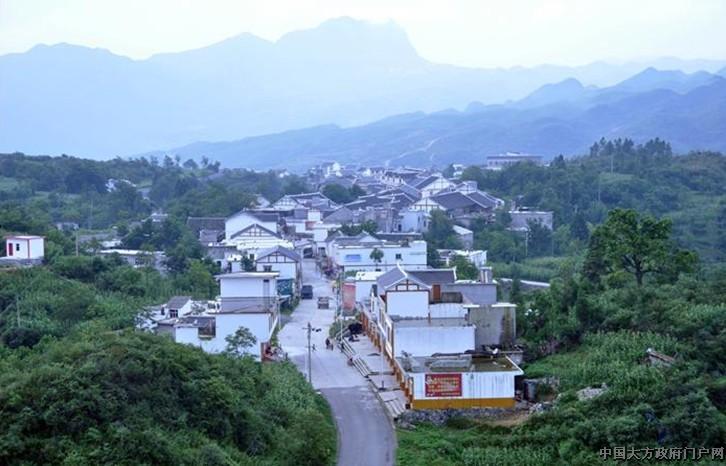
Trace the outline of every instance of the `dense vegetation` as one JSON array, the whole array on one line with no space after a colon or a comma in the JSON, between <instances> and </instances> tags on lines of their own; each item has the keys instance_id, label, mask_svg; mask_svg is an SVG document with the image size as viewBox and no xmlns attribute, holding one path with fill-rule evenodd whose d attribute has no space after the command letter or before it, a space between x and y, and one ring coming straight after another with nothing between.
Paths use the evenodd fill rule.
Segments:
<instances>
[{"instance_id":1,"label":"dense vegetation","mask_svg":"<svg viewBox=\"0 0 726 466\"><path fill-rule=\"evenodd\" d=\"M63 340L42 342L33 352L5 352L0 364L0 464L54 464L75 465L98 464L131 465L152 464L203 465L318 465L328 463L333 454L335 434L325 403L312 390L291 364L260 365L249 359L208 355L197 349L175 344L163 338L131 331L112 333L90 328Z\"/></svg>"},{"instance_id":2,"label":"dense vegetation","mask_svg":"<svg viewBox=\"0 0 726 466\"><path fill-rule=\"evenodd\" d=\"M244 357L244 345L226 355L213 356L196 349L172 343L165 338L133 331L136 314L146 305L163 302L173 295L191 295L199 299L213 298L218 292L214 264L202 258L202 249L185 225L186 215L226 215L257 202L257 189L274 198L307 189L298 177L280 177L278 173L220 172L217 164L166 159L163 164L147 159L96 162L69 157L37 158L16 154L0 156L0 234L17 232L43 235L46 239L46 265L28 269L0 268L0 465L55 464L75 465L102 464L274 465L331 464L335 450L335 430L328 408L291 364L262 365ZM95 257L99 241L76 242L75 232L63 232L52 226L53 221L70 221L97 228L113 227L126 248L166 252L168 273L161 273L149 264L135 269L117 257ZM169 211L168 219L158 223L144 219L157 207Z\"/></svg>"},{"instance_id":3,"label":"dense vegetation","mask_svg":"<svg viewBox=\"0 0 726 466\"><path fill-rule=\"evenodd\" d=\"M399 431L399 464L478 465L603 464L597 453L602 447L720 447L726 437L726 366L722 351L726 346L726 272L721 268L700 269L693 255L681 250L670 239L670 222L624 210L610 212L606 222L593 230L584 261L563 261L548 290L531 294L517 293L519 342L525 345L529 362L524 368L528 377L555 377L559 379L558 396L553 408L515 427L495 426L489 423L455 419L444 428L420 425L413 431ZM645 364L647 348L676 357L672 367L658 367ZM607 386L607 392L592 400L579 401L574 392L585 387Z\"/></svg>"},{"instance_id":4,"label":"dense vegetation","mask_svg":"<svg viewBox=\"0 0 726 466\"><path fill-rule=\"evenodd\" d=\"M95 161L66 156L59 157L33 156L17 154L0 154L0 202L4 205L22 205L43 224L54 222L74 222L88 229L108 228L114 226L124 227L149 215L153 209L162 209L185 222L187 215L204 216L225 216L256 203L258 194L273 202L285 194L300 193L309 190L303 179L295 175L284 176L279 172L256 172L248 170L220 170L219 164L203 158L201 165L190 159L185 162L167 157L161 161L154 158L123 159L119 158L108 161Z\"/></svg>"},{"instance_id":5,"label":"dense vegetation","mask_svg":"<svg viewBox=\"0 0 726 466\"><path fill-rule=\"evenodd\" d=\"M518 205L554 212L555 228L553 232L538 228L530 232L526 248L524 236L512 236L505 229L508 222L505 215L499 215L499 221L492 225L475 225L475 246L488 250L490 259L499 262L521 261L526 257L576 254L586 247L591 228L604 221L609 211L614 208L630 208L639 212L672 219L674 238L679 245L694 251L707 263L726 260L726 156L709 152L674 155L666 142L655 140L639 145L627 140L603 141L594 144L589 155L572 159L556 158L547 168L530 164L518 164L501 171L487 171L472 165L463 172L462 179L477 181L479 188L505 199L516 199Z\"/></svg>"}]
</instances>

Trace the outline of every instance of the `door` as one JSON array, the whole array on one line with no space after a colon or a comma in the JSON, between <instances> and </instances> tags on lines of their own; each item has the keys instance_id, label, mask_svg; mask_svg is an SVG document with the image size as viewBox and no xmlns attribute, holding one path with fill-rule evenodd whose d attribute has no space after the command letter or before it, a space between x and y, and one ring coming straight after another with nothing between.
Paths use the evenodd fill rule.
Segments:
<instances>
[{"instance_id":1,"label":"door","mask_svg":"<svg viewBox=\"0 0 726 466\"><path fill-rule=\"evenodd\" d=\"M13 244L9 242L7 244L7 256L13 256Z\"/></svg>"},{"instance_id":2,"label":"door","mask_svg":"<svg viewBox=\"0 0 726 466\"><path fill-rule=\"evenodd\" d=\"M263 295L265 298L269 298L270 296L270 280L266 279L264 280L263 281Z\"/></svg>"}]
</instances>

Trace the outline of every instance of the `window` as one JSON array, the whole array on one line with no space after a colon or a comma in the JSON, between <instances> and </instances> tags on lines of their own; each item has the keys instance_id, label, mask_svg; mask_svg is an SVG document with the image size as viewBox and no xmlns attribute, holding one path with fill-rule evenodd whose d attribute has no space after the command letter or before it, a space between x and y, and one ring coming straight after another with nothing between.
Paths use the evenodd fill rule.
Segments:
<instances>
[{"instance_id":1,"label":"window","mask_svg":"<svg viewBox=\"0 0 726 466\"><path fill-rule=\"evenodd\" d=\"M178 310L174 309L170 309L169 312L169 317L172 318L178 318Z\"/></svg>"},{"instance_id":2,"label":"window","mask_svg":"<svg viewBox=\"0 0 726 466\"><path fill-rule=\"evenodd\" d=\"M15 245L15 249L16 253L18 251L20 251L20 243L16 243Z\"/></svg>"},{"instance_id":3,"label":"window","mask_svg":"<svg viewBox=\"0 0 726 466\"><path fill-rule=\"evenodd\" d=\"M361 255L359 254L346 254L344 258L346 262L361 262Z\"/></svg>"},{"instance_id":4,"label":"window","mask_svg":"<svg viewBox=\"0 0 726 466\"><path fill-rule=\"evenodd\" d=\"M396 255L395 253L395 260L402 260L402 255L401 253L397 253Z\"/></svg>"},{"instance_id":5,"label":"window","mask_svg":"<svg viewBox=\"0 0 726 466\"><path fill-rule=\"evenodd\" d=\"M272 270L272 266L270 265L264 265L263 267L263 271L266 272L271 272Z\"/></svg>"}]
</instances>

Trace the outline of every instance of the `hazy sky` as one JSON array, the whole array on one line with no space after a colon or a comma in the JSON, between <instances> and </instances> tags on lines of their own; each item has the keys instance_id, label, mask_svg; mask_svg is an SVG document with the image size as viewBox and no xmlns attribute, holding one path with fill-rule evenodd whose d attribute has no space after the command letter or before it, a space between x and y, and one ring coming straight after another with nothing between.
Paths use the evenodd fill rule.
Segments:
<instances>
[{"instance_id":1,"label":"hazy sky","mask_svg":"<svg viewBox=\"0 0 726 466\"><path fill-rule=\"evenodd\" d=\"M246 31L272 41L290 30L310 28L331 17L346 16L378 22L392 19L402 26L421 55L431 61L471 66L507 66L549 63L575 65L603 59L613 61L674 56L682 58L726 59L726 0L349 0L196 0L0 0L0 54L27 50L35 44L65 42L105 48L119 54L141 59L157 52L179 51L204 46Z\"/></svg>"}]
</instances>

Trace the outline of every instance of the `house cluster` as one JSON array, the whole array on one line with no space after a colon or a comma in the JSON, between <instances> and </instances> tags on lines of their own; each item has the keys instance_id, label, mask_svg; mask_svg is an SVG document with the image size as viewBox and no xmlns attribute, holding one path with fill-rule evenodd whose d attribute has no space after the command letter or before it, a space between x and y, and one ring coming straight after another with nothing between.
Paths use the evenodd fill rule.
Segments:
<instances>
[{"instance_id":1,"label":"house cluster","mask_svg":"<svg viewBox=\"0 0 726 466\"><path fill-rule=\"evenodd\" d=\"M521 361L521 352L515 348L516 324L516 305L497 301L497 287L490 268L481 267L479 280L458 280L454 268L430 269L413 269L397 266L385 272L377 272L375 278L369 271L356 275L356 299L364 300L358 303L365 329L391 366L410 407L416 409L511 407L515 404L515 377L524 374L516 363Z\"/></svg>"},{"instance_id":2,"label":"house cluster","mask_svg":"<svg viewBox=\"0 0 726 466\"><path fill-rule=\"evenodd\" d=\"M256 341L247 351L251 356L261 359L272 357L271 341L274 333L279 324L280 297L277 292L278 273L267 271L235 272L218 275L220 290L218 298L213 301L194 301L188 296L178 296L171 298L166 304L147 308L137 317L137 327L146 330L171 337L174 342L197 346L210 353L221 353L227 349L228 337L235 334L241 327L247 328Z\"/></svg>"}]
</instances>

